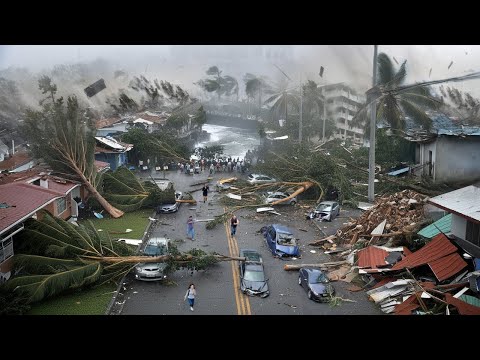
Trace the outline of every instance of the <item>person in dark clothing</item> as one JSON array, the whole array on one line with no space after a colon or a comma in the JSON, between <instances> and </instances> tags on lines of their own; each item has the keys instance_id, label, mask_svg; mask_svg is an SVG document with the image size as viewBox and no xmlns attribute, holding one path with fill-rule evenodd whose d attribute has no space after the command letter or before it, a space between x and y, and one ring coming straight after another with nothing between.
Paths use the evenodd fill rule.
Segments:
<instances>
[{"instance_id":1,"label":"person in dark clothing","mask_svg":"<svg viewBox=\"0 0 480 360\"><path fill-rule=\"evenodd\" d=\"M237 215L233 215L231 219L231 234L232 236L236 234L236 232L237 226L239 222L237 217L235 216Z\"/></svg>"},{"instance_id":2,"label":"person in dark clothing","mask_svg":"<svg viewBox=\"0 0 480 360\"><path fill-rule=\"evenodd\" d=\"M202 188L203 197L204 199L204 204L207 200L207 198L209 189L208 184L205 184Z\"/></svg>"}]
</instances>

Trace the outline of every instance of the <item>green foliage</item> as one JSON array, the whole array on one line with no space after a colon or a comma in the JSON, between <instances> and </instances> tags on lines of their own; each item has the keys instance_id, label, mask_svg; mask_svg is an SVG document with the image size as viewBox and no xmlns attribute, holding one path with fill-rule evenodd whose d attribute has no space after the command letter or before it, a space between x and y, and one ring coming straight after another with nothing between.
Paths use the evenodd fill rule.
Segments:
<instances>
[{"instance_id":1,"label":"green foliage","mask_svg":"<svg viewBox=\"0 0 480 360\"><path fill-rule=\"evenodd\" d=\"M415 144L402 138L404 137L393 135L388 136L385 129L377 129L376 136L376 163L386 168L397 165L400 162L407 162L411 163L414 161L415 149Z\"/></svg>"},{"instance_id":2,"label":"green foliage","mask_svg":"<svg viewBox=\"0 0 480 360\"><path fill-rule=\"evenodd\" d=\"M222 71L219 70L217 66L211 66L206 72L207 75L211 76L211 78L201 79L196 84L201 87L204 91L209 92L216 92L219 99L221 95L229 96L236 93L238 97L239 88L237 80L233 77L228 75L224 76L221 76Z\"/></svg>"},{"instance_id":3,"label":"green foliage","mask_svg":"<svg viewBox=\"0 0 480 360\"><path fill-rule=\"evenodd\" d=\"M223 154L224 152L224 146L222 145L215 145L211 146L207 146L195 149L198 151L200 157L203 158L212 158L217 154Z\"/></svg>"},{"instance_id":4,"label":"green foliage","mask_svg":"<svg viewBox=\"0 0 480 360\"><path fill-rule=\"evenodd\" d=\"M77 97L68 97L65 105L63 98L56 99L51 103L44 103L40 111L30 109L26 110L25 121L20 128L21 132L29 142L32 155L38 159L43 159L54 170L60 173L67 174L79 179L82 175L93 185L96 173L94 165L95 135L96 130L91 120L86 117L83 110L78 105ZM40 82L40 88L46 91L50 91L53 99L56 88L47 77L43 77Z\"/></svg>"},{"instance_id":5,"label":"green foliage","mask_svg":"<svg viewBox=\"0 0 480 360\"><path fill-rule=\"evenodd\" d=\"M172 272L182 268L187 269L192 271L204 270L210 267L219 261L214 257L214 254L209 254L199 249L194 248L182 254L173 243L170 243L169 248L169 253L173 257L167 261L166 272ZM192 259L188 259L191 255Z\"/></svg>"}]
</instances>

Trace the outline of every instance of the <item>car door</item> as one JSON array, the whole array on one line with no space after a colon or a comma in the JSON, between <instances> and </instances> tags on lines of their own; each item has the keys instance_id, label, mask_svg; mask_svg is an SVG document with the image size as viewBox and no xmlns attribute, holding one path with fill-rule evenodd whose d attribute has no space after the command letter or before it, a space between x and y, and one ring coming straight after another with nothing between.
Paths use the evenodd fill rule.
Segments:
<instances>
[{"instance_id":1,"label":"car door","mask_svg":"<svg viewBox=\"0 0 480 360\"><path fill-rule=\"evenodd\" d=\"M303 268L299 273L300 273L301 280L301 284L304 289L307 289L308 287L308 277L306 272Z\"/></svg>"},{"instance_id":2,"label":"car door","mask_svg":"<svg viewBox=\"0 0 480 360\"><path fill-rule=\"evenodd\" d=\"M272 225L269 230L268 235L269 235L267 239L268 239L268 244L272 252L275 253L276 251L275 240L276 242L276 232Z\"/></svg>"},{"instance_id":3,"label":"car door","mask_svg":"<svg viewBox=\"0 0 480 360\"><path fill-rule=\"evenodd\" d=\"M335 217L339 215L339 205L338 203L334 203L333 206L334 210L332 216L333 214L332 220L334 216Z\"/></svg>"}]
</instances>

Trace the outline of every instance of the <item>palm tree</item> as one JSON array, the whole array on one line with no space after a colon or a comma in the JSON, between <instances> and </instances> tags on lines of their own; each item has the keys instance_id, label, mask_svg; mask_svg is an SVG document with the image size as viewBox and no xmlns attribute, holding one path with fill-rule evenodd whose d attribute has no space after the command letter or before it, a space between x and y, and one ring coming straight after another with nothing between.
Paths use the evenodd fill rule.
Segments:
<instances>
[{"instance_id":1,"label":"palm tree","mask_svg":"<svg viewBox=\"0 0 480 360\"><path fill-rule=\"evenodd\" d=\"M269 98L264 101L264 104L269 104L273 103L270 112L273 117L280 117L283 112L285 121L288 125L288 107L293 108L298 111L299 107L299 97L295 94L288 92L292 89L288 89L288 82L285 81L278 84L275 89L269 89L265 92L272 94Z\"/></svg>"},{"instance_id":2,"label":"palm tree","mask_svg":"<svg viewBox=\"0 0 480 360\"><path fill-rule=\"evenodd\" d=\"M323 117L323 113L325 104L325 100L321 90L315 81L309 80L302 86L303 94L303 126L306 130L305 133L308 137L322 131L323 127L323 123L321 120ZM322 126L317 126L320 124Z\"/></svg>"},{"instance_id":3,"label":"palm tree","mask_svg":"<svg viewBox=\"0 0 480 360\"><path fill-rule=\"evenodd\" d=\"M404 130L406 124L405 119L405 115L409 116L415 123L422 126L427 130L431 129L432 122L431 118L427 115L426 110L431 109L438 109L441 104L440 100L434 98L427 86L415 86L402 88L407 74L405 60L397 70L396 70L389 56L384 53L380 53L377 58L378 66L378 78L376 87L378 98L376 99L377 103L377 122L384 122L389 125L392 129ZM368 103L357 112L350 125L351 127L364 125L365 130L365 134L369 134L369 121L367 121L367 113Z\"/></svg>"}]
</instances>

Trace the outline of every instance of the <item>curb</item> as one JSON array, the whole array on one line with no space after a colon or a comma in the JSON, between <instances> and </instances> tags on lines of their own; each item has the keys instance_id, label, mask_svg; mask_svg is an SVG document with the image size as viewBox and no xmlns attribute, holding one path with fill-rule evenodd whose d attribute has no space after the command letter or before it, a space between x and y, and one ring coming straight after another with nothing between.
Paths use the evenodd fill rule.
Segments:
<instances>
[{"instance_id":1,"label":"curb","mask_svg":"<svg viewBox=\"0 0 480 360\"><path fill-rule=\"evenodd\" d=\"M121 315L125 301L125 300L121 303L116 301L119 295L123 296L123 293L120 292L122 288L125 283L126 278L129 273L126 273L119 282L116 290L106 310L104 315ZM150 221L145 230L142 238L142 242L138 246L134 254L138 254L138 253L145 240L149 236L150 228L156 222ZM114 313L112 313L117 302L120 308L116 309ZM155 211L152 216L155 217Z\"/></svg>"}]
</instances>

